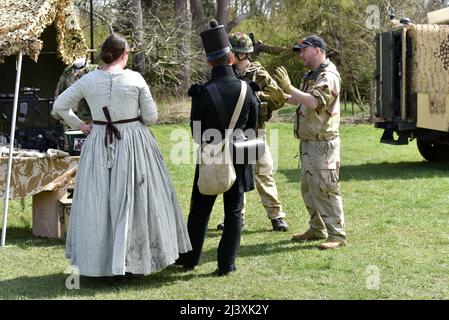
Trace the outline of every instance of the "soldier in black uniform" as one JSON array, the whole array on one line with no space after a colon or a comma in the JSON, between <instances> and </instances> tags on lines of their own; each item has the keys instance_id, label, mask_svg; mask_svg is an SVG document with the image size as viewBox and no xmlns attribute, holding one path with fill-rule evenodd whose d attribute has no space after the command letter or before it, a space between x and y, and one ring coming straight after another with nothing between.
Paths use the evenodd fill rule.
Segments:
<instances>
[{"instance_id":1,"label":"soldier in black uniform","mask_svg":"<svg viewBox=\"0 0 449 320\"><path fill-rule=\"evenodd\" d=\"M207 84L194 84L187 93L192 97L191 124L193 138L197 143L210 142L203 134L207 129L219 130L223 140L225 133L211 97L206 86L211 82L215 83L222 97L223 102L222 106L228 125L234 111L241 89L241 81L237 79L232 67L234 56L231 50L227 34L223 26L212 20L210 24L210 29L205 31L200 34L209 64L212 68L212 78ZM243 206L244 192L254 189L252 165L238 164L234 163L237 178L232 187L224 194L225 227L219 244L217 257L218 265L215 275L222 276L236 270L235 263L240 244L242 221L241 213ZM200 193L197 184L199 171L199 165L197 164L194 178L190 212L188 219L188 231L192 246L192 251L181 255L177 262L186 270L193 270L199 262L210 215L217 196L204 195ZM258 101L254 92L258 86L253 83L249 83L248 88L240 116L235 127L244 131L248 129L256 130L258 114Z\"/></svg>"}]
</instances>

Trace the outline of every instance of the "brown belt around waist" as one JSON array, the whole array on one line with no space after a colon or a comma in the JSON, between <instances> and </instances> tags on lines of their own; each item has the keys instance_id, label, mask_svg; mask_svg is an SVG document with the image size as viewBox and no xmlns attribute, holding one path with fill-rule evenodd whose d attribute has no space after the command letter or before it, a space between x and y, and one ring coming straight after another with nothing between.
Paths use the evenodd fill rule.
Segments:
<instances>
[{"instance_id":1,"label":"brown belt around waist","mask_svg":"<svg viewBox=\"0 0 449 320\"><path fill-rule=\"evenodd\" d=\"M119 131L115 125L113 124L120 124L138 121L142 121L140 117L128 119L121 120L112 122L110 114L106 106L102 108L105 115L105 116L108 121L103 121L93 120L93 123L99 125L106 125L105 144L106 148L108 144L108 136L109 138L109 143L113 143L113 136L114 136L119 140L121 139L121 135Z\"/></svg>"}]
</instances>

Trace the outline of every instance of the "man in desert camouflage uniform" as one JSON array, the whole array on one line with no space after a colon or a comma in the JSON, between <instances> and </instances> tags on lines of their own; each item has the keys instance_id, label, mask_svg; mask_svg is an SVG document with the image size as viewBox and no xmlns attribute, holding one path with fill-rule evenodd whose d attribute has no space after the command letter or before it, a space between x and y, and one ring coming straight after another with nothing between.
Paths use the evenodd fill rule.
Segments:
<instances>
[{"instance_id":1,"label":"man in desert camouflage uniform","mask_svg":"<svg viewBox=\"0 0 449 320\"><path fill-rule=\"evenodd\" d=\"M339 129L340 119L340 96L341 79L336 67L326 56L326 43L317 35L312 35L305 38L292 48L298 52L305 66L311 70L304 78L299 90L292 86L287 71L282 67L276 68L275 78L284 91L291 95L288 99L289 103L298 105L296 112L294 131L295 137L300 139L301 183L301 191L303 199L310 216L309 228L305 233L293 235L292 240L300 241L328 239L320 245L320 249L331 249L346 245L347 239L344 229L344 215L339 183L340 149ZM268 89L268 94L273 90Z\"/></svg>"},{"instance_id":2,"label":"man in desert camouflage uniform","mask_svg":"<svg viewBox=\"0 0 449 320\"><path fill-rule=\"evenodd\" d=\"M79 58L74 61L74 63L66 67L63 71L59 79L55 92L55 99L59 95L76 81L89 72L94 70L98 68L98 65L90 64L86 58ZM90 122L92 119L89 107L88 106L87 102L84 98L79 102L77 110L73 110L79 118L86 122ZM55 115L52 111L52 116L56 116Z\"/></svg>"},{"instance_id":3,"label":"man in desert camouflage uniform","mask_svg":"<svg viewBox=\"0 0 449 320\"><path fill-rule=\"evenodd\" d=\"M258 96L261 101L258 120L258 135L263 135L266 140L265 122L270 119L274 110L278 110L284 106L287 96L272 78L262 65L258 62L248 60L249 56L254 50L251 38L246 34L240 32L229 35L231 46L236 58L234 68L238 78L245 80L256 82L261 89ZM267 143L265 144L266 151L263 157L257 161L254 167L254 181L267 215L271 222L274 231L288 231L288 225L284 219L286 215L282 210L282 205L278 197L277 187L273 175L273 158ZM269 86L271 89L271 96L267 96L263 91ZM216 228L221 229L223 224L219 224ZM242 210L243 218L245 210Z\"/></svg>"}]
</instances>

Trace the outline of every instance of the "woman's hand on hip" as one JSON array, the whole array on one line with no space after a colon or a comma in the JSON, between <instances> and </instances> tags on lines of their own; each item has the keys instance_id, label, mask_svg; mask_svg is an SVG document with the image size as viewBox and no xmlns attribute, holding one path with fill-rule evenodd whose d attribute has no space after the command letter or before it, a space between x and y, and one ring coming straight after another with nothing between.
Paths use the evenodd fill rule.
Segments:
<instances>
[{"instance_id":1,"label":"woman's hand on hip","mask_svg":"<svg viewBox=\"0 0 449 320\"><path fill-rule=\"evenodd\" d=\"M81 124L80 124L79 128L83 133L83 134L87 135L91 132L92 128L92 125L91 124L87 124L83 123Z\"/></svg>"}]
</instances>

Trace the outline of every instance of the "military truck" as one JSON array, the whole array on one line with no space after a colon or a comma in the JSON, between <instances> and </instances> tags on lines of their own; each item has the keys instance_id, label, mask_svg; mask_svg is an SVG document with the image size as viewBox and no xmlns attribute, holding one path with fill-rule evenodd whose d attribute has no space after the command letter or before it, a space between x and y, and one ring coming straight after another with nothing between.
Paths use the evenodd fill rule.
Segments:
<instances>
[{"instance_id":1,"label":"military truck","mask_svg":"<svg viewBox=\"0 0 449 320\"><path fill-rule=\"evenodd\" d=\"M401 145L407 144L416 138L419 152L427 161L449 161L449 8L428 13L428 24L412 24L409 19L402 19L390 31L376 34L376 92L375 127L384 129L381 139L382 143Z\"/></svg>"}]
</instances>

